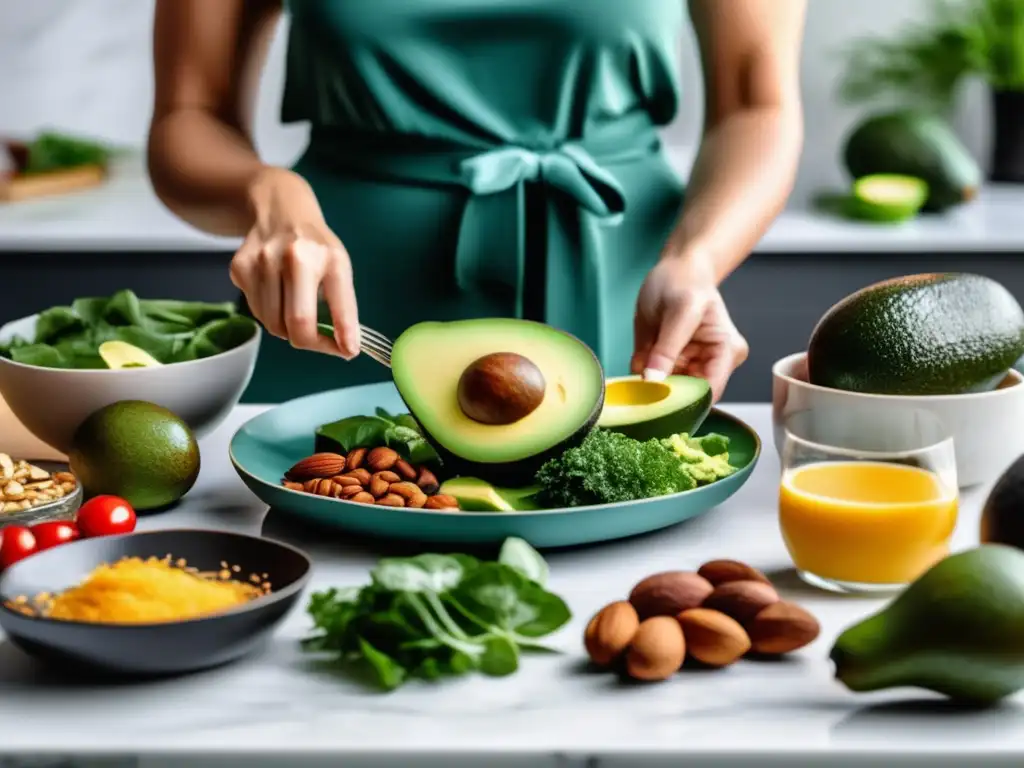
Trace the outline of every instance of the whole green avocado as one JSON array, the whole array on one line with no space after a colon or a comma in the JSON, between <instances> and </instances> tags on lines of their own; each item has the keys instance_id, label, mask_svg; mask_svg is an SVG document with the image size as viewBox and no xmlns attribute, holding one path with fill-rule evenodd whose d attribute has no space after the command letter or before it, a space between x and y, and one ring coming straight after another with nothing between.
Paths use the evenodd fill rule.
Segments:
<instances>
[{"instance_id":1,"label":"whole green avocado","mask_svg":"<svg viewBox=\"0 0 1024 768\"><path fill-rule=\"evenodd\" d=\"M173 504L186 494L197 480L200 468L200 455L196 438L185 422L170 410L145 401L120 401L94 411L76 430L68 456L70 468L79 479L87 497L108 494L123 498L139 511L158 509Z\"/></svg>"},{"instance_id":2,"label":"whole green avocado","mask_svg":"<svg viewBox=\"0 0 1024 768\"><path fill-rule=\"evenodd\" d=\"M991 705L1024 687L1024 552L1004 545L984 545L943 559L911 584L883 610L844 631L837 639L830 656L835 665L835 677L852 691L862 692L901 687L915 687L934 691L958 702L982 706Z\"/></svg>"}]
</instances>

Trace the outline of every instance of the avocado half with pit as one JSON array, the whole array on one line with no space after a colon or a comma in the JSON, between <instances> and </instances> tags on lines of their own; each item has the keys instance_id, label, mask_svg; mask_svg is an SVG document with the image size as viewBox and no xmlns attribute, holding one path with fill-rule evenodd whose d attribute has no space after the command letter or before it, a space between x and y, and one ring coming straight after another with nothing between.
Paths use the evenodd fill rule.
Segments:
<instances>
[{"instance_id":1,"label":"avocado half with pit","mask_svg":"<svg viewBox=\"0 0 1024 768\"><path fill-rule=\"evenodd\" d=\"M710 411L712 404L712 393L709 383L701 378L673 374L660 382L644 380L641 376L628 376L609 379L606 384L604 408L598 422L599 427L619 432L640 441L682 433L691 434L699 428Z\"/></svg>"},{"instance_id":2,"label":"avocado half with pit","mask_svg":"<svg viewBox=\"0 0 1024 768\"><path fill-rule=\"evenodd\" d=\"M580 444L596 423L604 404L605 384L602 366L590 348L574 336L537 322L506 318L420 323L409 328L394 341L391 358L392 376L401 398L442 460L446 475L474 477L500 487L514 488L532 485L536 472L545 462Z\"/></svg>"}]
</instances>

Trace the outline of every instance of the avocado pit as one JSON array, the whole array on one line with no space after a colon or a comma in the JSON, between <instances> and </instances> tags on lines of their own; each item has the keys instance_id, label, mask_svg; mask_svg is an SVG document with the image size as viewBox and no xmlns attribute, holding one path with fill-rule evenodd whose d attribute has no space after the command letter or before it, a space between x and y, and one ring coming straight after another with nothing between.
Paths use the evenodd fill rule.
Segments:
<instances>
[{"instance_id":1,"label":"avocado pit","mask_svg":"<svg viewBox=\"0 0 1024 768\"><path fill-rule=\"evenodd\" d=\"M486 425L508 425L523 419L539 407L544 398L546 387L546 381L540 369L529 359L516 353L500 352L483 356L466 367L459 380L457 390L458 402L463 412L468 418Z\"/></svg>"}]
</instances>

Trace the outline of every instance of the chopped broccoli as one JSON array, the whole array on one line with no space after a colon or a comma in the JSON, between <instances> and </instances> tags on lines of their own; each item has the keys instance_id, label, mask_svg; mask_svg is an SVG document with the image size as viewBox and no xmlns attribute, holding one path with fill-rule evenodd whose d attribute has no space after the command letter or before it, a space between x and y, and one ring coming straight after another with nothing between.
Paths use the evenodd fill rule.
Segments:
<instances>
[{"instance_id":1,"label":"chopped broccoli","mask_svg":"<svg viewBox=\"0 0 1024 768\"><path fill-rule=\"evenodd\" d=\"M728 448L729 440L726 436L713 433L699 437L692 437L684 433L670 436L661 441L663 446L673 452L682 463L684 471L690 474L698 485L705 485L734 474L737 470L729 462Z\"/></svg>"},{"instance_id":2,"label":"chopped broccoli","mask_svg":"<svg viewBox=\"0 0 1024 768\"><path fill-rule=\"evenodd\" d=\"M681 466L679 460L656 439L640 442L619 433L596 428L585 439L582 444L545 463L538 472L536 480L543 488L540 495L544 506L577 506L638 500L690 490L698 485L695 478Z\"/></svg>"}]
</instances>

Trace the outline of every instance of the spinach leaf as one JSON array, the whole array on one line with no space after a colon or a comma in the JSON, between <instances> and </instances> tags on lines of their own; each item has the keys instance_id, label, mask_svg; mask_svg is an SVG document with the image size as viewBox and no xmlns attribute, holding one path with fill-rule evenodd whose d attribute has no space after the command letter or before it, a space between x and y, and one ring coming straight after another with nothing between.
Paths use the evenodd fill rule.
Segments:
<instances>
[{"instance_id":1,"label":"spinach leaf","mask_svg":"<svg viewBox=\"0 0 1024 768\"><path fill-rule=\"evenodd\" d=\"M374 684L382 690L393 690L409 679L435 680L476 670L490 676L506 676L518 671L520 651L543 649L536 639L559 629L572 617L564 602L512 565L500 562L483 562L464 554L427 554L406 558L382 558L371 572L371 583L358 589L320 591L311 597L308 609L316 632L302 641L303 650L330 654L342 667L351 667L354 672L369 671ZM546 573L547 569L532 563L531 570ZM510 544L503 551L515 552L518 545Z\"/></svg>"},{"instance_id":2,"label":"spinach leaf","mask_svg":"<svg viewBox=\"0 0 1024 768\"><path fill-rule=\"evenodd\" d=\"M43 311L38 317L34 339L13 338L0 345L0 355L30 365L58 368L106 368L97 348L106 341L120 340L143 349L164 365L216 355L243 344L256 334L256 322L238 314L231 303L186 302L171 300L141 300L131 290L121 290L109 298L89 297L76 299L68 306L56 306ZM15 349L23 350L15 358Z\"/></svg>"},{"instance_id":3,"label":"spinach leaf","mask_svg":"<svg viewBox=\"0 0 1024 768\"><path fill-rule=\"evenodd\" d=\"M411 463L419 465L438 462L438 455L423 436L412 416L408 414L393 416L380 407L373 416L363 415L348 417L319 427L316 431L318 443L317 450L330 450L345 453L360 447L372 448L382 446L392 447Z\"/></svg>"},{"instance_id":4,"label":"spinach leaf","mask_svg":"<svg viewBox=\"0 0 1024 768\"><path fill-rule=\"evenodd\" d=\"M549 573L548 565L542 556L523 539L515 537L511 537L505 540L500 550L498 561L517 570L532 581L542 586L546 585Z\"/></svg>"}]
</instances>

